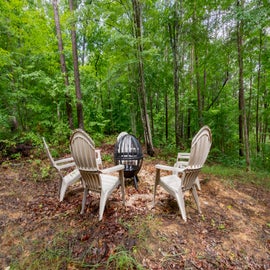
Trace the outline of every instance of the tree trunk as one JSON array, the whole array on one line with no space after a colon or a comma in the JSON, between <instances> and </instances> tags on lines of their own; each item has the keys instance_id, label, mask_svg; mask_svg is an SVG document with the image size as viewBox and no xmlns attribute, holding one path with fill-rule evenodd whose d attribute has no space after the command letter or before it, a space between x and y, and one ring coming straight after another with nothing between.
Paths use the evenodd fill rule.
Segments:
<instances>
[{"instance_id":1,"label":"tree trunk","mask_svg":"<svg viewBox=\"0 0 270 270\"><path fill-rule=\"evenodd\" d=\"M260 30L259 45L259 53L258 66L257 83L257 89L256 106L256 149L258 154L260 152L260 148L259 131L260 127L259 118L259 103L260 97L261 79L261 62L262 44L262 30Z\"/></svg>"},{"instance_id":2,"label":"tree trunk","mask_svg":"<svg viewBox=\"0 0 270 270\"><path fill-rule=\"evenodd\" d=\"M168 92L166 88L165 93L165 101L164 99L165 103L165 132L166 142L168 142L169 132L169 123L168 125L169 121L169 105Z\"/></svg>"},{"instance_id":3,"label":"tree trunk","mask_svg":"<svg viewBox=\"0 0 270 270\"><path fill-rule=\"evenodd\" d=\"M202 127L203 125L203 114L202 116L203 103L201 90L200 73L200 69L198 51L198 42L196 38L196 35L198 35L197 30L194 30L195 31L193 39L194 49L194 67L196 84L197 98L197 107L198 123L199 127ZM192 19L195 29L197 28L197 19L198 21L197 14L197 9L196 2L194 3Z\"/></svg>"},{"instance_id":4,"label":"tree trunk","mask_svg":"<svg viewBox=\"0 0 270 270\"><path fill-rule=\"evenodd\" d=\"M80 85L80 77L78 61L77 47L76 32L75 24L73 21L71 27L72 47L73 62L74 70L74 76L76 95L76 103L77 111L78 127L82 129L84 129L83 111L82 98L81 90ZM69 0L69 7L72 14L74 9L73 6L73 0Z\"/></svg>"},{"instance_id":5,"label":"tree trunk","mask_svg":"<svg viewBox=\"0 0 270 270\"><path fill-rule=\"evenodd\" d=\"M197 51L197 45L195 41L194 48L195 65L196 83L197 94L198 110L198 121L199 127L201 127L203 126L202 109L202 99L200 83L199 65L199 61Z\"/></svg>"},{"instance_id":6,"label":"tree trunk","mask_svg":"<svg viewBox=\"0 0 270 270\"><path fill-rule=\"evenodd\" d=\"M190 88L190 92L193 92L194 90L194 84L193 80L194 72L194 44L190 49L190 75L191 73L189 84ZM187 115L187 137L185 138L191 138L191 116L192 110L190 106L188 106ZM191 95L188 95L188 104L191 104Z\"/></svg>"},{"instance_id":7,"label":"tree trunk","mask_svg":"<svg viewBox=\"0 0 270 270\"><path fill-rule=\"evenodd\" d=\"M179 14L179 5L178 1L179 0L175 1L174 10L174 15L173 22L168 25L169 29L170 41L171 46L173 55L173 79L174 89L175 111L175 133L176 147L180 149L181 143L181 139L180 128L179 111L180 113L179 104L179 70L180 62L179 57L180 59L179 52L179 42L180 28L179 19L180 21Z\"/></svg>"},{"instance_id":8,"label":"tree trunk","mask_svg":"<svg viewBox=\"0 0 270 270\"><path fill-rule=\"evenodd\" d=\"M152 136L155 136L154 124L154 120L153 115L154 115L153 111L154 103L154 93L153 95L152 91L150 91L150 127L152 132Z\"/></svg>"},{"instance_id":9,"label":"tree trunk","mask_svg":"<svg viewBox=\"0 0 270 270\"><path fill-rule=\"evenodd\" d=\"M165 89L164 97L164 101L165 119L165 135L166 143L168 143L169 133L169 103L168 88L166 86L166 82L165 78L163 78L164 82ZM164 55L166 63L168 63L169 62L168 58L168 50L167 45L165 48ZM156 111L159 111L158 106L157 104L156 107ZM157 102L159 102L158 99Z\"/></svg>"},{"instance_id":10,"label":"tree trunk","mask_svg":"<svg viewBox=\"0 0 270 270\"><path fill-rule=\"evenodd\" d=\"M138 93L141 112L141 117L144 130L144 135L147 152L150 156L154 156L154 151L150 126L149 119L147 111L147 101L145 85L144 76L144 70L142 54L143 54L142 36L142 32L141 25L142 27L141 8L141 4L139 0L132 0L134 20L135 35L137 42L137 58L138 62L139 80Z\"/></svg>"},{"instance_id":11,"label":"tree trunk","mask_svg":"<svg viewBox=\"0 0 270 270\"><path fill-rule=\"evenodd\" d=\"M134 104L137 104L137 97L136 92L137 90L135 91L132 83L131 83L130 88L131 97L131 101L132 101L130 105L130 117L131 129L133 134L137 134L136 120L137 116L137 106L134 106ZM130 78L129 76L130 83L131 81L132 82L135 76L134 75L134 67L133 69L131 65L128 65L129 74Z\"/></svg>"},{"instance_id":12,"label":"tree trunk","mask_svg":"<svg viewBox=\"0 0 270 270\"><path fill-rule=\"evenodd\" d=\"M250 168L249 143L247 125L247 121L245 105L244 89L243 72L243 24L242 20L238 20L237 23L237 39L238 57L239 79L239 140L240 144L239 153L243 155L243 146L244 146L246 162L246 168L248 172ZM237 6L239 6L243 7L243 1L241 0L237 0Z\"/></svg>"},{"instance_id":13,"label":"tree trunk","mask_svg":"<svg viewBox=\"0 0 270 270\"><path fill-rule=\"evenodd\" d=\"M66 102L66 111L68 119L70 129L74 129L73 119L72 115L71 96L70 98L68 87L69 89L69 82L67 70L66 65L65 58L63 50L63 45L61 31L59 16L57 0L52 0L52 2L54 13L54 18L58 43L58 47L60 58L61 71L64 77L64 81L66 88L65 96Z\"/></svg>"},{"instance_id":14,"label":"tree trunk","mask_svg":"<svg viewBox=\"0 0 270 270\"><path fill-rule=\"evenodd\" d=\"M267 135L269 138L269 115L264 113L262 123L260 128L261 132L261 140L260 140L262 144L266 144L267 140ZM264 88L262 97L263 103L263 107L264 111L267 111L269 108L269 103L268 99L269 95L269 90L267 86L268 78L267 74L265 72L263 79L264 77L264 83L263 81Z\"/></svg>"}]
</instances>

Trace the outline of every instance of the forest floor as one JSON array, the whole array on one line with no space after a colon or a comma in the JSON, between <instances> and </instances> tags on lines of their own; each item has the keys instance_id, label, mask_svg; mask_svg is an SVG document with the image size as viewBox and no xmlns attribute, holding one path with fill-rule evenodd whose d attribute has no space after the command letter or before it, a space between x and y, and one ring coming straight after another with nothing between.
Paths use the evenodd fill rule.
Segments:
<instances>
[{"instance_id":1,"label":"forest floor","mask_svg":"<svg viewBox=\"0 0 270 270\"><path fill-rule=\"evenodd\" d=\"M151 158L145 158L139 177L139 191L135 189L132 182L127 181L126 190L126 206L122 205L119 189L111 195L107 204L102 221L98 222L99 196L94 194L88 197L85 215L80 215L82 192L80 186L70 188L63 202L58 202L58 177L54 170L50 170L49 178L41 180L42 168L49 168L50 164L46 156L42 154L37 160L29 157L2 163L0 169L0 269L154 269L158 270L165 269L270 269L270 200L269 191L251 184L243 184L232 178L230 182L207 174L200 173L202 190L198 192L203 215L199 215L191 195L186 196L187 223L182 220L176 201L159 187L157 195L156 206L152 209L153 188L155 173L155 165L161 161ZM112 148L102 148L102 154L112 152ZM104 167L112 166L112 162L104 162Z\"/></svg>"}]
</instances>

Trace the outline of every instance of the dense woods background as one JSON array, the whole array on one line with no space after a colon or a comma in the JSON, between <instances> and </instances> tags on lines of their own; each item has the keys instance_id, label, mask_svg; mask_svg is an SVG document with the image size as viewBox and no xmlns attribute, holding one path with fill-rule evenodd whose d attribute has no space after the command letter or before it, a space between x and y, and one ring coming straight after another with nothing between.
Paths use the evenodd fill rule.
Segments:
<instances>
[{"instance_id":1,"label":"dense woods background","mask_svg":"<svg viewBox=\"0 0 270 270\"><path fill-rule=\"evenodd\" d=\"M268 0L226 0L222 1L148 0L143 1L135 0L112 1L102 0L12 0L0 2L0 96L0 142L2 153L10 144L31 142L32 146L41 144L41 135L56 143L67 143L73 128L82 127L98 142L108 135L126 131L133 133L146 145L148 154L155 155L155 147L168 148L172 153L187 148L193 136L203 124L209 125L213 134L213 145L210 155L215 160L230 165L243 165L247 168L270 168L270 106L270 62L269 57L270 27L270 11Z\"/></svg>"}]
</instances>

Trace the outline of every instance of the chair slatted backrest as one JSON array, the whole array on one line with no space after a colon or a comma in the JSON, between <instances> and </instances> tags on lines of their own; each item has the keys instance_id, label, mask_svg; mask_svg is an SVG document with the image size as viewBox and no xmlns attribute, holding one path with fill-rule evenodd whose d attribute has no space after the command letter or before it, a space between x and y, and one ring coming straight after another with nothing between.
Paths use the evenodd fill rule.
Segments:
<instances>
[{"instance_id":1,"label":"chair slatted backrest","mask_svg":"<svg viewBox=\"0 0 270 270\"><path fill-rule=\"evenodd\" d=\"M89 190L96 192L101 192L101 181L100 172L97 165L95 149L95 145L93 141L86 132L78 128L73 134L70 141L71 150L75 163L81 174L82 180Z\"/></svg>"},{"instance_id":2,"label":"chair slatted backrest","mask_svg":"<svg viewBox=\"0 0 270 270\"><path fill-rule=\"evenodd\" d=\"M124 131L120 133L117 138L117 142L124 136L128 134L128 133Z\"/></svg>"},{"instance_id":3,"label":"chair slatted backrest","mask_svg":"<svg viewBox=\"0 0 270 270\"><path fill-rule=\"evenodd\" d=\"M182 186L183 190L187 190L191 188L192 188L195 183L197 177L206 160L211 147L212 142L212 138L211 131L208 126L203 126L200 130L195 136L192 141L192 143L190 152L190 156L187 168L184 171L184 173L182 177L181 176L182 182Z\"/></svg>"},{"instance_id":4,"label":"chair slatted backrest","mask_svg":"<svg viewBox=\"0 0 270 270\"><path fill-rule=\"evenodd\" d=\"M194 185L196 179L201 169L201 167L193 166L194 167L190 166L192 167L187 167L184 171L182 177L181 176L182 182L182 187L184 191L187 190L191 189Z\"/></svg>"},{"instance_id":5,"label":"chair slatted backrest","mask_svg":"<svg viewBox=\"0 0 270 270\"><path fill-rule=\"evenodd\" d=\"M192 143L190 153L190 157L189 161L188 166L193 166L202 167L204 164L206 160L211 147L212 141L212 137L210 128L207 126L203 126L200 130L195 136L192 141Z\"/></svg>"},{"instance_id":6,"label":"chair slatted backrest","mask_svg":"<svg viewBox=\"0 0 270 270\"><path fill-rule=\"evenodd\" d=\"M42 138L44 145L47 155L48 156L52 166L55 167L59 172L59 169L54 160L51 154L48 146L44 137Z\"/></svg>"}]
</instances>

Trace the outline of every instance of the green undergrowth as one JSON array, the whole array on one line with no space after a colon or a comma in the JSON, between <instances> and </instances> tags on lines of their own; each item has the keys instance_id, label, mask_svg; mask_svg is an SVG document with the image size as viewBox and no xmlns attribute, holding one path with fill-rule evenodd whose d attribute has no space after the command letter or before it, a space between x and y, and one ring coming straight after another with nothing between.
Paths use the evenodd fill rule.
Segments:
<instances>
[{"instance_id":1,"label":"green undergrowth","mask_svg":"<svg viewBox=\"0 0 270 270\"><path fill-rule=\"evenodd\" d=\"M107 261L106 269L125 270L131 270L135 269L140 270L144 270L143 266L140 265L133 256L131 252L120 246L116 249L115 253L110 256Z\"/></svg>"},{"instance_id":2,"label":"green undergrowth","mask_svg":"<svg viewBox=\"0 0 270 270\"><path fill-rule=\"evenodd\" d=\"M248 184L249 183L253 184L260 187L266 188L266 189L270 190L270 179L269 172L265 171L251 171L247 172L247 171L241 168L232 167L228 167L220 165L215 165L211 166L204 166L202 170L202 172L216 176L223 180L227 182L234 183L239 182Z\"/></svg>"}]
</instances>

